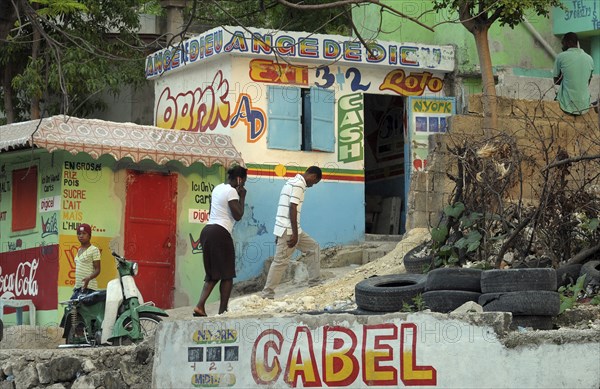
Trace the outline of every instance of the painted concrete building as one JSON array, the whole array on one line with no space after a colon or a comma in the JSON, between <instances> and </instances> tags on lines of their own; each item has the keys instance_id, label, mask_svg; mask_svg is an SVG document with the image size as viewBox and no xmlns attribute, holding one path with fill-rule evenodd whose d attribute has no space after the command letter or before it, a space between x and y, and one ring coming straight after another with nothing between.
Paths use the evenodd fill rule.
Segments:
<instances>
[{"instance_id":1,"label":"painted concrete building","mask_svg":"<svg viewBox=\"0 0 600 389\"><path fill-rule=\"evenodd\" d=\"M370 42L368 50L357 40L348 37L233 27L219 27L147 57L146 76L155 81L155 126L188 132L223 134L230 136L249 170L247 204L249 210L234 231L239 266L238 281L254 277L262 271L264 260L274 254L273 228L279 193L286 180L312 165L321 167L324 174L322 182L307 191L302 214L302 227L324 247L364 241L365 233L398 234L402 232L407 173L425 167L429 134L446 131L445 118L454 112L454 100L445 97L445 76L454 70L454 47L449 45L443 46L377 41Z\"/></svg>"},{"instance_id":2,"label":"painted concrete building","mask_svg":"<svg viewBox=\"0 0 600 389\"><path fill-rule=\"evenodd\" d=\"M590 91L593 102L600 94L600 0L579 0L575 1L562 1L566 9L552 8L549 17L538 16L532 13L525 15L525 20L513 29L496 23L489 30L489 43L494 73L497 78L497 95L511 98L537 100L554 100L556 93L552 78L552 71L555 57L561 50L561 38L564 33L571 31L578 33L581 48L593 57L595 65L594 77L590 86ZM384 1L381 2L394 7L408 16L415 18L420 16L419 20L435 30L430 31L414 23L391 14L380 12L380 6L368 5L353 8L353 20L365 39L377 39L401 41L414 41L439 45L452 44L456 46L456 55L457 67L455 74L455 89L450 94L458 98L459 110L470 94L482 93L481 76L477 51L473 35L459 23L457 14L448 10L432 11L433 4L432 0L418 0L407 2ZM372 26L381 26L380 31L376 31Z\"/></svg>"},{"instance_id":3,"label":"painted concrete building","mask_svg":"<svg viewBox=\"0 0 600 389\"><path fill-rule=\"evenodd\" d=\"M55 116L47 119L0 126L0 155L0 298L32 300L37 309L37 325L56 324L63 314L58 302L70 298L75 280L74 258L79 246L75 231L81 222L92 225L92 243L101 249L101 272L99 276L99 288L105 289L107 282L117 275L113 251L138 262L140 271L136 280L146 302L152 301L161 308L193 304L199 296L203 281L202 256L198 241L202 223L207 219L211 189L225 180L225 167L244 163L228 136L210 133L206 134L169 131L148 126ZM5 323L14 323L15 317L5 308ZM24 314L25 324L30 319Z\"/></svg>"}]
</instances>

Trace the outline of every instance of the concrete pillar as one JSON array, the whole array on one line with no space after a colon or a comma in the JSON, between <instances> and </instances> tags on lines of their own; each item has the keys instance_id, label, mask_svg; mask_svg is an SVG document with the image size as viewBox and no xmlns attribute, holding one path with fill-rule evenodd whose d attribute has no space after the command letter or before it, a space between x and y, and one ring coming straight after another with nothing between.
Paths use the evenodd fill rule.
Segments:
<instances>
[{"instance_id":1,"label":"concrete pillar","mask_svg":"<svg viewBox=\"0 0 600 389\"><path fill-rule=\"evenodd\" d=\"M181 33L184 27L183 12L184 9L187 4L187 0L160 0L161 7L165 9L167 14L167 24L166 28L167 40ZM173 43L178 42L183 39L180 37L174 39Z\"/></svg>"}]
</instances>

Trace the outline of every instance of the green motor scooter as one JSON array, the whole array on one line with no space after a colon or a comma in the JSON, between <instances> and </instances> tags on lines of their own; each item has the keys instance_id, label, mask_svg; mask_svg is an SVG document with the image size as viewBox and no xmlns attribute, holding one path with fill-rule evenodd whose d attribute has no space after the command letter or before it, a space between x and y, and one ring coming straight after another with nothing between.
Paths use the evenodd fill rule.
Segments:
<instances>
[{"instance_id":1,"label":"green motor scooter","mask_svg":"<svg viewBox=\"0 0 600 389\"><path fill-rule=\"evenodd\" d=\"M81 347L103 345L123 345L138 342L153 334L163 317L169 316L166 312L150 303L145 303L141 294L133 278L138 274L138 264L128 260L113 252L117 265L118 277L109 282L106 290L97 291L60 303L65 305L65 330L66 344L58 347Z\"/></svg>"}]
</instances>

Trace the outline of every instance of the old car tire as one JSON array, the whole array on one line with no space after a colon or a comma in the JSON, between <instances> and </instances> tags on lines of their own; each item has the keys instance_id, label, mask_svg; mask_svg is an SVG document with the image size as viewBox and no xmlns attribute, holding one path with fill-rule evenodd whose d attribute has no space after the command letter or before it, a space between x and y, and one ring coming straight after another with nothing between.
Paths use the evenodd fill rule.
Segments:
<instances>
[{"instance_id":1,"label":"old car tire","mask_svg":"<svg viewBox=\"0 0 600 389\"><path fill-rule=\"evenodd\" d=\"M477 292L457 290L435 290L423 293L422 297L427 308L431 309L434 312L448 313L454 310L469 301L478 302L478 299L481 294Z\"/></svg>"},{"instance_id":2,"label":"old car tire","mask_svg":"<svg viewBox=\"0 0 600 389\"><path fill-rule=\"evenodd\" d=\"M554 328L553 320L553 316L529 315L513 315L511 324L510 324L509 328L513 329L517 329L519 327L528 328L532 328L535 330L550 330Z\"/></svg>"},{"instance_id":3,"label":"old car tire","mask_svg":"<svg viewBox=\"0 0 600 389\"><path fill-rule=\"evenodd\" d=\"M489 293L481 294L478 301L483 308L484 312L510 312L514 315L527 315L558 316L560 308L560 300L558 292L548 291L541 291L535 290L533 291L521 291L511 292Z\"/></svg>"},{"instance_id":4,"label":"old car tire","mask_svg":"<svg viewBox=\"0 0 600 389\"><path fill-rule=\"evenodd\" d=\"M480 269L462 268L441 268L435 269L428 273L425 291L444 290L457 290L464 291L481 292L481 288L480 284L482 271Z\"/></svg>"},{"instance_id":5,"label":"old car tire","mask_svg":"<svg viewBox=\"0 0 600 389\"><path fill-rule=\"evenodd\" d=\"M394 275L377 276L366 279L355 285L355 298L358 308L369 311L388 312L396 312L401 310L404 304L413 304L413 298L424 291L426 276L415 274L392 274Z\"/></svg>"},{"instance_id":6,"label":"old car tire","mask_svg":"<svg viewBox=\"0 0 600 389\"><path fill-rule=\"evenodd\" d=\"M582 266L580 271L580 275L587 275L584 282L584 286L587 286L590 282L596 285L600 285L600 260L592 260L594 261L589 261Z\"/></svg>"},{"instance_id":7,"label":"old car tire","mask_svg":"<svg viewBox=\"0 0 600 389\"><path fill-rule=\"evenodd\" d=\"M557 284L556 271L551 268L528 268L526 269L511 269L501 270L497 269L484 271L481 275L481 289L482 293L510 292L539 290L540 291L557 291Z\"/></svg>"},{"instance_id":8,"label":"old car tire","mask_svg":"<svg viewBox=\"0 0 600 389\"><path fill-rule=\"evenodd\" d=\"M567 265L561 266L556 269L557 283L557 287L566 286L570 284L574 286L580 274L582 266L581 264L571 264Z\"/></svg>"},{"instance_id":9,"label":"old car tire","mask_svg":"<svg viewBox=\"0 0 600 389\"><path fill-rule=\"evenodd\" d=\"M415 247L407 252L404 257L403 262L407 273L416 274L422 274L427 271L433 269L434 262L433 261L433 255L420 255L423 250L428 246L428 241Z\"/></svg>"}]
</instances>

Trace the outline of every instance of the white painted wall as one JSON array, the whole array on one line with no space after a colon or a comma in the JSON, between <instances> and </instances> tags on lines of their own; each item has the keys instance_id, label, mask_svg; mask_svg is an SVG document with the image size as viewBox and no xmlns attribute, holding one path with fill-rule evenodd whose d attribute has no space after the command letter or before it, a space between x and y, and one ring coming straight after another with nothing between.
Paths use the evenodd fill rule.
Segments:
<instances>
[{"instance_id":1,"label":"white painted wall","mask_svg":"<svg viewBox=\"0 0 600 389\"><path fill-rule=\"evenodd\" d=\"M357 316L346 314L302 315L291 317L213 318L194 321L164 322L157 333L153 379L153 388L169 387L188 388L212 385L242 388L259 387L281 388L294 387L390 387L489 388L597 388L600 384L600 333L590 331L540 331L523 334L505 333L510 315L502 313L487 313L462 318L439 314L404 314L397 313L380 316Z\"/></svg>"}]
</instances>

